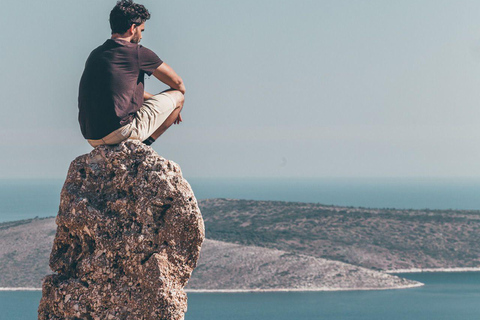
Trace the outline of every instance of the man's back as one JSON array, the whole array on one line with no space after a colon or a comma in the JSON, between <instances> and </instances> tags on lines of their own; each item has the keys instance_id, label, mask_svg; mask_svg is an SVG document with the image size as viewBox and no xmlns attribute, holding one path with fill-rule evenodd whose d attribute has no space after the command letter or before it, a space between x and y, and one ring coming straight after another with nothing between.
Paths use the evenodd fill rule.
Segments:
<instances>
[{"instance_id":1,"label":"man's back","mask_svg":"<svg viewBox=\"0 0 480 320\"><path fill-rule=\"evenodd\" d=\"M134 114L141 107L144 100L144 74L151 75L154 70L162 64L162 60L150 50L140 45L117 39L108 39L104 44L93 50L86 62L85 69L80 82L78 102L79 110L79 120L82 133L86 139L99 139L111 132L131 122Z\"/></svg>"}]
</instances>

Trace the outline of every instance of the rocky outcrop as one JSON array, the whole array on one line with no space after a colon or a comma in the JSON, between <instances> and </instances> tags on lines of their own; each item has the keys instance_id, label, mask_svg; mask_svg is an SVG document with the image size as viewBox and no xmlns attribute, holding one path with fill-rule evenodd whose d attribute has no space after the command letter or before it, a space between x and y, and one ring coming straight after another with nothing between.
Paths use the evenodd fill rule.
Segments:
<instances>
[{"instance_id":1,"label":"rocky outcrop","mask_svg":"<svg viewBox=\"0 0 480 320\"><path fill-rule=\"evenodd\" d=\"M61 194L60 208L56 219L57 229L50 258L50 267L56 274L46 276L43 281L42 296L38 310L39 319L183 319L187 308L187 298L183 289L196 265L204 235L204 225L196 200L188 182L183 178L178 165L161 157L151 148L135 141L127 141L115 146L103 146L95 148L91 153L79 157L71 163Z\"/></svg>"}]
</instances>

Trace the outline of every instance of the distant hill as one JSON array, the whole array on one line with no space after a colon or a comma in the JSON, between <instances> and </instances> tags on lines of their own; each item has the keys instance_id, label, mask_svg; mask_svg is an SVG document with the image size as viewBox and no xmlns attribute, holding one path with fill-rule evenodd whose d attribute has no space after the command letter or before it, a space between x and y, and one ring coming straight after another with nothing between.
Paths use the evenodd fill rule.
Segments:
<instances>
[{"instance_id":1,"label":"distant hill","mask_svg":"<svg viewBox=\"0 0 480 320\"><path fill-rule=\"evenodd\" d=\"M200 259L187 288L201 290L269 290L276 289L319 290L378 289L400 288L420 285L419 283L383 273L339 262L326 260L278 250L251 246L246 246L206 239L203 245ZM56 229L55 218L32 219L3 223L0 225L0 287L41 287L41 279L46 275L52 273L49 269L48 262L51 248Z\"/></svg>"},{"instance_id":2,"label":"distant hill","mask_svg":"<svg viewBox=\"0 0 480 320\"><path fill-rule=\"evenodd\" d=\"M40 280L45 275L52 273L48 265L49 256L51 251L56 230L55 218L42 218L38 219L31 219L9 222L0 223L0 287L39 287Z\"/></svg>"},{"instance_id":3,"label":"distant hill","mask_svg":"<svg viewBox=\"0 0 480 320\"><path fill-rule=\"evenodd\" d=\"M306 203L220 199L199 200L200 207L205 221L207 239L203 245L199 264L189 283L188 288L217 290L224 289L343 289L390 288L412 286L413 282L373 270L385 269L480 267L480 211L442 210L404 210L343 207ZM52 272L48 269L48 261L56 229L54 217L0 223L0 287L41 287L41 277Z\"/></svg>"},{"instance_id":4,"label":"distant hill","mask_svg":"<svg viewBox=\"0 0 480 320\"><path fill-rule=\"evenodd\" d=\"M448 210L414 210L378 209L330 206L308 203L219 199L212 199L200 201L208 238L227 242L271 248L339 261L379 270L420 268L480 267L480 211Z\"/></svg>"},{"instance_id":5,"label":"distant hill","mask_svg":"<svg viewBox=\"0 0 480 320\"><path fill-rule=\"evenodd\" d=\"M192 276L187 287L191 289L205 289L209 290L234 289L238 290L263 289L332 290L365 289L383 289L408 287L420 285L420 283L401 278L384 273L340 262L307 256L301 254L266 248L240 245L207 239L203 246L199 264Z\"/></svg>"}]
</instances>

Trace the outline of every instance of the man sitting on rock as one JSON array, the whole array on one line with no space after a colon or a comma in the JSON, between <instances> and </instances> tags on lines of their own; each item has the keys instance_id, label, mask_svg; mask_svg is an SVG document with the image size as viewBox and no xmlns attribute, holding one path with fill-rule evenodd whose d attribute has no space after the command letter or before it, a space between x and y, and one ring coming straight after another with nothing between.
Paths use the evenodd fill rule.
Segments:
<instances>
[{"instance_id":1,"label":"man sitting on rock","mask_svg":"<svg viewBox=\"0 0 480 320\"><path fill-rule=\"evenodd\" d=\"M104 144L117 144L126 139L137 139L149 145L153 142L174 123L178 124L183 121L180 114L184 101L185 87L182 80L171 67L164 62L152 51L138 44L142 38L142 33L145 29L145 21L150 18L150 12L142 5L134 3L130 0L118 1L110 14L110 24L113 35L100 46L91 52L86 62L85 68L80 82L78 102L79 112L78 118L83 135L93 147ZM171 88L155 96L144 91L144 74L149 75L153 74L156 78Z\"/></svg>"}]
</instances>

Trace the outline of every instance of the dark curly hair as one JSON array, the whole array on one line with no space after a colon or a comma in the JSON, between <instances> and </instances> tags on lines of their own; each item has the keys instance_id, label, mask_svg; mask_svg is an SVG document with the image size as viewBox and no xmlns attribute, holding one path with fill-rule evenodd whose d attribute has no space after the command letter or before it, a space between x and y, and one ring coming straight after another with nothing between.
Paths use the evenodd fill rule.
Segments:
<instances>
[{"instance_id":1,"label":"dark curly hair","mask_svg":"<svg viewBox=\"0 0 480 320\"><path fill-rule=\"evenodd\" d=\"M150 18L150 13L143 5L134 3L132 0L122 0L117 2L116 6L112 10L110 13L110 18L109 18L112 34L116 33L123 34L130 28L132 24L139 25L141 24Z\"/></svg>"}]
</instances>

